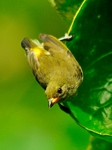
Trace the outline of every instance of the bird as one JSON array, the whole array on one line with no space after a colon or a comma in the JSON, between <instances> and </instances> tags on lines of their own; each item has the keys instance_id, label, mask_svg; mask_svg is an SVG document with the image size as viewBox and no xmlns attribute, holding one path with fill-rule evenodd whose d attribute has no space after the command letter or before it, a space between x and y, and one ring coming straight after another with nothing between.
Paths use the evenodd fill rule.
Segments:
<instances>
[{"instance_id":1,"label":"bird","mask_svg":"<svg viewBox=\"0 0 112 150\"><path fill-rule=\"evenodd\" d=\"M51 35L42 33L39 35L39 39L43 42L39 42L39 41L35 39L33 40L28 38L24 38L21 42L21 47L25 50L26 54L27 60L35 78L40 85L42 86L45 91L45 94L47 98L48 102L48 107L50 108L56 103L60 104L60 103L70 99L72 96L76 95L78 88L82 82L83 80L83 72L81 67L76 59L72 53L63 42L67 40L67 41L72 40L73 36L71 35L65 34L65 36L59 39Z\"/></svg>"}]
</instances>

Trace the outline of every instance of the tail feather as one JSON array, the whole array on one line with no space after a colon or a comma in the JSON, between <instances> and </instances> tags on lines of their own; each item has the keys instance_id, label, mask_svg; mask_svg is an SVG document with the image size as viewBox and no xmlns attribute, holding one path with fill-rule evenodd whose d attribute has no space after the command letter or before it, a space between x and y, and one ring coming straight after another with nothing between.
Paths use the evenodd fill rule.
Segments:
<instances>
[{"instance_id":1,"label":"tail feather","mask_svg":"<svg viewBox=\"0 0 112 150\"><path fill-rule=\"evenodd\" d=\"M29 49L37 47L39 44L40 46L40 44L38 40L33 40L26 38L24 38L21 42L21 46L25 49Z\"/></svg>"}]
</instances>

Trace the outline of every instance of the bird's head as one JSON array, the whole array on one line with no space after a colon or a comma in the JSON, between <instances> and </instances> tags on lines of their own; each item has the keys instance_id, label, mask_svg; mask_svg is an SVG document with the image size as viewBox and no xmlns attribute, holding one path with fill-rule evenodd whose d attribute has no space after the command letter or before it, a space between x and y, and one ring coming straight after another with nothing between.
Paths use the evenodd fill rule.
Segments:
<instances>
[{"instance_id":1,"label":"bird's head","mask_svg":"<svg viewBox=\"0 0 112 150\"><path fill-rule=\"evenodd\" d=\"M48 85L45 91L46 96L47 96L48 101L48 105L50 109L54 104L62 101L65 100L68 95L69 89L69 87L67 83L65 82L67 81L63 82L62 80L59 80L55 81L51 81Z\"/></svg>"}]
</instances>

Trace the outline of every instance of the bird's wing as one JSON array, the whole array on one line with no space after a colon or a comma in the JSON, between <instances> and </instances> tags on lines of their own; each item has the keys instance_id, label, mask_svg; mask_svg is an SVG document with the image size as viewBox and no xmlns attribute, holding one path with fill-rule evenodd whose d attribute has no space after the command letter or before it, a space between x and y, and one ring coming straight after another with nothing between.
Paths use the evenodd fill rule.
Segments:
<instances>
[{"instance_id":1,"label":"bird's wing","mask_svg":"<svg viewBox=\"0 0 112 150\"><path fill-rule=\"evenodd\" d=\"M65 53L66 52L70 50L58 39L51 35L44 34L40 34L40 36L39 36L41 40L42 40L44 44L44 48L48 50L50 49L54 49L56 51L60 51Z\"/></svg>"}]
</instances>

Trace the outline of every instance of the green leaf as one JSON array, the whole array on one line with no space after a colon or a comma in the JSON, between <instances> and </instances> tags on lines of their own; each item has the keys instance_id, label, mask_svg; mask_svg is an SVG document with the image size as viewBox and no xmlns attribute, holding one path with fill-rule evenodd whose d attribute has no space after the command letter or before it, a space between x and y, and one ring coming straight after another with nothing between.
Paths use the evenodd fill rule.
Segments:
<instances>
[{"instance_id":1,"label":"green leaf","mask_svg":"<svg viewBox=\"0 0 112 150\"><path fill-rule=\"evenodd\" d=\"M103 139L112 142L112 15L111 17L112 11L112 0L85 0L79 10L74 19L70 28L69 33L75 35L75 37L72 41L67 43L68 48L70 49L82 67L84 74L84 80L78 91L77 96L73 99L64 103L64 105L70 109L71 111L70 115L75 119L77 123L88 131L95 136Z\"/></svg>"},{"instance_id":2,"label":"green leaf","mask_svg":"<svg viewBox=\"0 0 112 150\"><path fill-rule=\"evenodd\" d=\"M59 0L49 0L55 8L57 11L58 9L58 11L66 21L70 24L74 16L74 15L78 9L81 4L83 0L74 0L76 1L72 0L63 0L65 1Z\"/></svg>"},{"instance_id":3,"label":"green leaf","mask_svg":"<svg viewBox=\"0 0 112 150\"><path fill-rule=\"evenodd\" d=\"M112 148L112 143L109 142L104 140L92 137L90 139L90 143L87 149L88 150L111 150Z\"/></svg>"}]
</instances>

